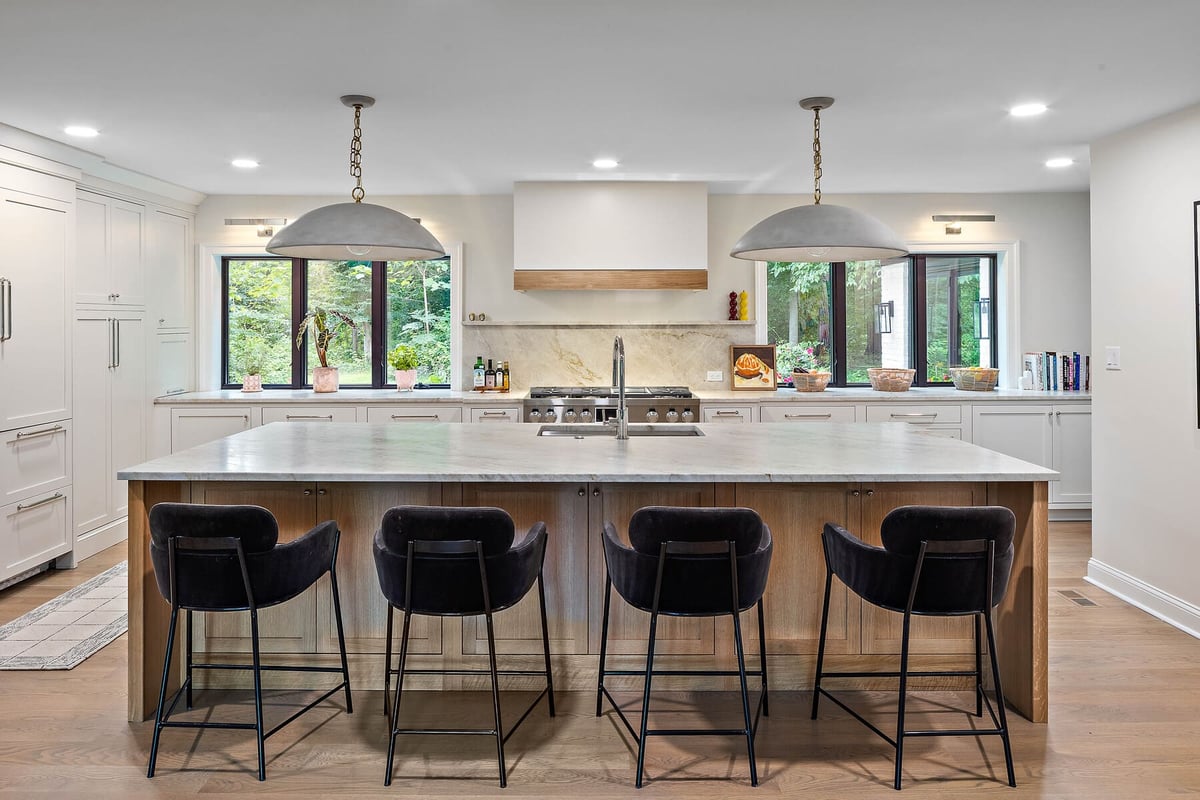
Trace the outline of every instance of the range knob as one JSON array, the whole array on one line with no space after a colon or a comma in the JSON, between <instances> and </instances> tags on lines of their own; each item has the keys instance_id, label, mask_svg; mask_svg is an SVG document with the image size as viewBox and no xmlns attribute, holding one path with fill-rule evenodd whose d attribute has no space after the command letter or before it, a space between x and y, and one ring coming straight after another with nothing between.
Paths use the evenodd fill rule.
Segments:
<instances>
[{"instance_id":1,"label":"range knob","mask_svg":"<svg viewBox=\"0 0 1200 800\"><path fill-rule=\"evenodd\" d=\"M679 418L679 414L674 408L670 408L667 413L666 418L667 422L672 423L677 422Z\"/></svg>"},{"instance_id":2,"label":"range knob","mask_svg":"<svg viewBox=\"0 0 1200 800\"><path fill-rule=\"evenodd\" d=\"M575 421L577 415L574 409L569 408L565 411L564 415L564 421L569 422Z\"/></svg>"},{"instance_id":3,"label":"range knob","mask_svg":"<svg viewBox=\"0 0 1200 800\"><path fill-rule=\"evenodd\" d=\"M557 413L556 409L551 408L547 408L544 414L544 418L546 422L555 422L557 419ZM538 413L535 410L534 414Z\"/></svg>"},{"instance_id":4,"label":"range knob","mask_svg":"<svg viewBox=\"0 0 1200 800\"><path fill-rule=\"evenodd\" d=\"M535 408L530 410L529 415L531 421L539 421L541 418L541 412Z\"/></svg>"},{"instance_id":5,"label":"range knob","mask_svg":"<svg viewBox=\"0 0 1200 800\"><path fill-rule=\"evenodd\" d=\"M694 414L691 409L685 408L681 415L681 420L686 423L694 421Z\"/></svg>"},{"instance_id":6,"label":"range knob","mask_svg":"<svg viewBox=\"0 0 1200 800\"><path fill-rule=\"evenodd\" d=\"M659 415L656 409L650 407L646 414L646 421L650 423L657 422Z\"/></svg>"},{"instance_id":7,"label":"range knob","mask_svg":"<svg viewBox=\"0 0 1200 800\"><path fill-rule=\"evenodd\" d=\"M585 422L591 422L593 414L592 416L592 410L584 408L579 413L580 421Z\"/></svg>"}]
</instances>

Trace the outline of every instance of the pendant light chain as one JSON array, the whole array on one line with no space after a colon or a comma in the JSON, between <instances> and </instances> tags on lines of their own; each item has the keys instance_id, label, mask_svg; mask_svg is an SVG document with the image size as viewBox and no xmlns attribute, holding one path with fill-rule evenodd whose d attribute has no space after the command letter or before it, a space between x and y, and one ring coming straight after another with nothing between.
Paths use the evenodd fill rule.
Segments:
<instances>
[{"instance_id":1,"label":"pendant light chain","mask_svg":"<svg viewBox=\"0 0 1200 800\"><path fill-rule=\"evenodd\" d=\"M813 151L814 177L814 204L819 205L821 201L821 192L820 181L823 173L822 168L822 159L820 137L820 114L821 108L818 106L814 108L814 128Z\"/></svg>"},{"instance_id":2,"label":"pendant light chain","mask_svg":"<svg viewBox=\"0 0 1200 800\"><path fill-rule=\"evenodd\" d=\"M360 203L366 194L362 186L361 153L362 146L361 139L362 133L360 124L362 104L354 104L354 127L350 155L350 175L356 178L357 185L352 191L352 197L356 203Z\"/></svg>"}]
</instances>

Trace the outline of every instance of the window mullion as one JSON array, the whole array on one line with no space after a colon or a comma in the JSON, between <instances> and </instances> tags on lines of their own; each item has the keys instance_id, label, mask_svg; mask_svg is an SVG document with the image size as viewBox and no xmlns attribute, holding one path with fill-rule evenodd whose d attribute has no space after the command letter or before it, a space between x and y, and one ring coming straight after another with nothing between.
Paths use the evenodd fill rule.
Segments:
<instances>
[{"instance_id":1,"label":"window mullion","mask_svg":"<svg viewBox=\"0 0 1200 800\"><path fill-rule=\"evenodd\" d=\"M846 265L842 262L831 263L831 284L832 294L830 311L833 358L833 382L835 386L845 386L847 382L847 333L845 327L848 316L846 312Z\"/></svg>"},{"instance_id":2,"label":"window mullion","mask_svg":"<svg viewBox=\"0 0 1200 800\"><path fill-rule=\"evenodd\" d=\"M911 257L911 300L913 312L913 323L910 335L914 356L913 365L915 369L915 383L919 386L929 385L928 377L927 296L926 256L921 255Z\"/></svg>"},{"instance_id":3,"label":"window mullion","mask_svg":"<svg viewBox=\"0 0 1200 800\"><path fill-rule=\"evenodd\" d=\"M289 338L289 345L292 349L292 375L291 384L293 388L303 388L306 384L307 333L300 348L295 347L291 337L298 330L306 312L307 280L307 263L305 259L292 258L292 322L291 329L292 333Z\"/></svg>"},{"instance_id":4,"label":"window mullion","mask_svg":"<svg viewBox=\"0 0 1200 800\"><path fill-rule=\"evenodd\" d=\"M371 371L373 388L384 388L388 383L386 367L385 337L387 326L387 262L375 260L372 264L371 331L371 348L372 358Z\"/></svg>"}]
</instances>

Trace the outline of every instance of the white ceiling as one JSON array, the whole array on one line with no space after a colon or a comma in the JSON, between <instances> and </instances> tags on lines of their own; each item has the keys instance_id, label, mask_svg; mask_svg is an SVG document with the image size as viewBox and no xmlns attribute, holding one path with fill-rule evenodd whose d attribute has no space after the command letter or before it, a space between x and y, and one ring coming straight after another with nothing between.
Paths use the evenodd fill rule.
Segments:
<instances>
[{"instance_id":1,"label":"white ceiling","mask_svg":"<svg viewBox=\"0 0 1200 800\"><path fill-rule=\"evenodd\" d=\"M822 116L825 192L987 192L1085 189L1090 140L1200 101L1200 3L1195 0L824 0L344 0L337 2L282 0L1 0L0 17L0 122L97 153L111 163L209 194L349 194L348 149L353 114L337 101L343 93L373 94L379 103L362 114L364 187L370 194L509 193L513 181L594 178L707 180L714 192L805 192L811 189L811 115L796 105L804 95L833 95L838 102ZM1051 110L1037 119L1011 119L1008 106L1041 99ZM70 123L92 124L102 137L82 143L61 132ZM1043 167L1046 157L1071 155L1082 163L1058 172ZM619 170L599 174L589 163L601 155L620 158ZM228 164L239 155L260 159L261 169L245 173Z\"/></svg>"}]
</instances>

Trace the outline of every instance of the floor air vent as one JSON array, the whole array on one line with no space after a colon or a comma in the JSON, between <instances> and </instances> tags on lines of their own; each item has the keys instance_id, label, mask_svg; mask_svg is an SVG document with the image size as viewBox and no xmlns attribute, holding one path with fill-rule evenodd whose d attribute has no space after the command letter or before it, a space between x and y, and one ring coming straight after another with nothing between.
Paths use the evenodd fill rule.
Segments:
<instances>
[{"instance_id":1,"label":"floor air vent","mask_svg":"<svg viewBox=\"0 0 1200 800\"><path fill-rule=\"evenodd\" d=\"M1089 607L1096 607L1098 604L1088 598L1075 590L1059 590L1058 594L1080 606Z\"/></svg>"}]
</instances>

